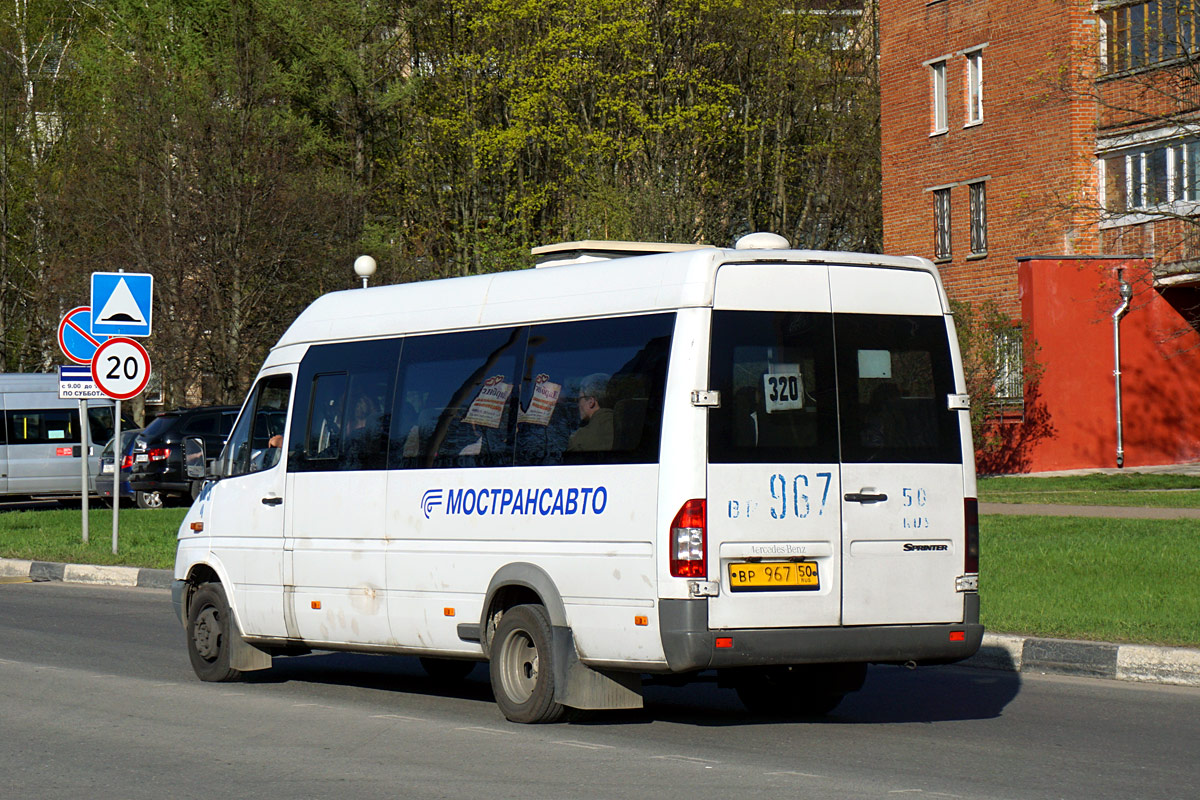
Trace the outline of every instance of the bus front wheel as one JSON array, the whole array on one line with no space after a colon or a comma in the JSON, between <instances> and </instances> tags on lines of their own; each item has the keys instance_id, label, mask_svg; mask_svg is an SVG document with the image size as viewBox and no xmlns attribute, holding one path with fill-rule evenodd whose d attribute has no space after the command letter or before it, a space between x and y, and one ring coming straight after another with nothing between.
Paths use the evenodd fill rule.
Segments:
<instances>
[{"instance_id":1,"label":"bus front wheel","mask_svg":"<svg viewBox=\"0 0 1200 800\"><path fill-rule=\"evenodd\" d=\"M551 627L546 609L539 605L520 605L509 609L500 619L493 642L490 669L490 678L496 701L506 719L521 723L547 723L559 721L566 714L566 708L554 700L554 679Z\"/></svg>"},{"instance_id":2,"label":"bus front wheel","mask_svg":"<svg viewBox=\"0 0 1200 800\"><path fill-rule=\"evenodd\" d=\"M197 676L203 681L216 682L239 681L244 673L230 666L230 654L233 636L237 635L227 600L219 584L204 583L196 591L189 606L187 633L187 644L190 661Z\"/></svg>"}]
</instances>

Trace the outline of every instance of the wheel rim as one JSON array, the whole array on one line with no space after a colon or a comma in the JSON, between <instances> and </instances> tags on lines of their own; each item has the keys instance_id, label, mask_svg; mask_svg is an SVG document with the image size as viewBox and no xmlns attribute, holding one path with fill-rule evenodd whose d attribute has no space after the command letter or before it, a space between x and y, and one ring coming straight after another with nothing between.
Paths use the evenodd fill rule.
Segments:
<instances>
[{"instance_id":1,"label":"wheel rim","mask_svg":"<svg viewBox=\"0 0 1200 800\"><path fill-rule=\"evenodd\" d=\"M539 656L537 648L531 636L525 630L513 630L503 642L501 665L501 680L506 694L518 704L528 701L535 689L539 673Z\"/></svg>"},{"instance_id":2,"label":"wheel rim","mask_svg":"<svg viewBox=\"0 0 1200 800\"><path fill-rule=\"evenodd\" d=\"M198 614L193 629L193 643L197 654L203 659L210 662L216 659L219 653L222 633L220 621L217 611L214 607L208 606Z\"/></svg>"}]
</instances>

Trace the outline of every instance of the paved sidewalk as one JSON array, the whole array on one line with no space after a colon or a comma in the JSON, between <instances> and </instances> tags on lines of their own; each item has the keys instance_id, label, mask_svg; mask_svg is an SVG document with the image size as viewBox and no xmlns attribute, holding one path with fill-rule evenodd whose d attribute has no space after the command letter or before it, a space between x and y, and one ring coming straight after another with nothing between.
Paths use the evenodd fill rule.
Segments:
<instances>
[{"instance_id":1,"label":"paved sidewalk","mask_svg":"<svg viewBox=\"0 0 1200 800\"><path fill-rule=\"evenodd\" d=\"M987 633L978 654L962 663L966 666L1017 672L1039 672L1200 687L1200 649L1119 644L1016 636ZM71 583L169 589L174 578L172 571L124 567L79 565L8 559L0 559L0 583L55 580Z\"/></svg>"},{"instance_id":2,"label":"paved sidewalk","mask_svg":"<svg viewBox=\"0 0 1200 800\"><path fill-rule=\"evenodd\" d=\"M1020 503L979 503L980 515L1014 515L1070 517L1098 517L1136 519L1200 519L1200 508L1134 507Z\"/></svg>"}]
</instances>

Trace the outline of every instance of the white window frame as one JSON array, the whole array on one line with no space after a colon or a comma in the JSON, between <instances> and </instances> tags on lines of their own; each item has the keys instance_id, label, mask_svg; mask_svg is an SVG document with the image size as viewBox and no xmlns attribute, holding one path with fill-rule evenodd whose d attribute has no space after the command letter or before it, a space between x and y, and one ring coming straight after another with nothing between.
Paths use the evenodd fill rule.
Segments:
<instances>
[{"instance_id":1,"label":"white window frame","mask_svg":"<svg viewBox=\"0 0 1200 800\"><path fill-rule=\"evenodd\" d=\"M967 63L967 92L966 96L967 106L967 121L964 127L983 123L983 48L972 50L964 53Z\"/></svg>"},{"instance_id":2,"label":"white window frame","mask_svg":"<svg viewBox=\"0 0 1200 800\"><path fill-rule=\"evenodd\" d=\"M1200 170L1188 170L1189 157L1200 162L1200 130L1193 126L1172 126L1165 128L1101 141L1096 152L1101 186L1108 187L1106 159L1118 158L1123 161L1125 169L1124 192L1125 210L1108 212L1099 227L1105 228L1134 224L1151 220L1164 213L1189 216L1200 212L1200 185L1192 186L1193 173L1200 175ZM1166 149L1166 194L1156 202L1150 204L1146 185L1156 177L1150 174L1151 161L1150 153L1158 149ZM1107 209L1110 199L1106 193L1102 200Z\"/></svg>"},{"instance_id":3,"label":"white window frame","mask_svg":"<svg viewBox=\"0 0 1200 800\"><path fill-rule=\"evenodd\" d=\"M949 58L941 58L928 63L931 85L931 111L932 115L931 122L932 127L931 136L944 134L948 132L948 114L947 71Z\"/></svg>"},{"instance_id":4,"label":"white window frame","mask_svg":"<svg viewBox=\"0 0 1200 800\"><path fill-rule=\"evenodd\" d=\"M996 403L1002 405L1018 405L1024 403L1023 346L1023 333L1020 327L994 334L993 342L995 361L995 374L993 389Z\"/></svg>"}]
</instances>

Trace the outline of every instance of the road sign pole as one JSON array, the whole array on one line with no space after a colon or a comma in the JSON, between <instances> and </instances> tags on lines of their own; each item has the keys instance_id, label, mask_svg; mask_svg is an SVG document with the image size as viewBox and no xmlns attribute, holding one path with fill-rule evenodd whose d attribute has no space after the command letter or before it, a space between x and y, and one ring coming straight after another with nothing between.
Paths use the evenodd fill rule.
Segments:
<instances>
[{"instance_id":1,"label":"road sign pole","mask_svg":"<svg viewBox=\"0 0 1200 800\"><path fill-rule=\"evenodd\" d=\"M87 399L79 399L81 451L81 513L82 543L87 544L89 540L89 491L88 487L89 445L89 427L87 413Z\"/></svg>"},{"instance_id":2,"label":"road sign pole","mask_svg":"<svg viewBox=\"0 0 1200 800\"><path fill-rule=\"evenodd\" d=\"M114 454L112 520L112 552L115 556L118 551L118 523L120 503L120 452L124 449L120 447L121 437L121 400L116 398L114 406L115 419L114 432Z\"/></svg>"}]
</instances>

